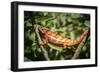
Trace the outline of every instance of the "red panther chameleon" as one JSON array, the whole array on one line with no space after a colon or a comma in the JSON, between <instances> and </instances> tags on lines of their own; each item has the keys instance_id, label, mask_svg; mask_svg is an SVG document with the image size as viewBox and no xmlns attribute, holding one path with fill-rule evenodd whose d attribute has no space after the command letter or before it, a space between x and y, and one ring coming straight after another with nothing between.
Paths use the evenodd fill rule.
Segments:
<instances>
[{"instance_id":1,"label":"red panther chameleon","mask_svg":"<svg viewBox=\"0 0 100 73\"><path fill-rule=\"evenodd\" d=\"M66 38L63 36L50 31L51 30L49 30L45 28L39 28L39 31L43 34L44 38L43 41L45 44L50 43L54 44L58 46L63 46L64 48L69 47L71 47L75 45L80 43L83 39L89 32L90 29L88 29L81 34L80 37L75 40L73 40Z\"/></svg>"}]
</instances>

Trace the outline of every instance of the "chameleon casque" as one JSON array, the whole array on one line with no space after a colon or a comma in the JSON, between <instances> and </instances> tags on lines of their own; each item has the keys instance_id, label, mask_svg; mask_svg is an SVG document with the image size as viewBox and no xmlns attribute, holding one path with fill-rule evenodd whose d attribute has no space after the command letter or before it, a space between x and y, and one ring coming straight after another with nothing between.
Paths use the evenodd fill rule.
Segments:
<instances>
[{"instance_id":1,"label":"chameleon casque","mask_svg":"<svg viewBox=\"0 0 100 73\"><path fill-rule=\"evenodd\" d=\"M75 40L73 40L66 38L63 36L50 31L49 29L43 28L39 28L39 31L43 34L44 38L43 40L44 44L51 43L55 45L65 47L63 48L70 47L71 47L75 45L80 43L83 39L89 32L90 29L88 29L81 34L80 37Z\"/></svg>"}]
</instances>

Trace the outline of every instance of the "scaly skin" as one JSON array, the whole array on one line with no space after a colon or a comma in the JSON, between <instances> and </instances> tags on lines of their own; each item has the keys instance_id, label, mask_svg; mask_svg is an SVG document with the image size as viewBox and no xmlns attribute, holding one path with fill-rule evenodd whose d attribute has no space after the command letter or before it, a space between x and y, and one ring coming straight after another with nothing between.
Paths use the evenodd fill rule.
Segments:
<instances>
[{"instance_id":1,"label":"scaly skin","mask_svg":"<svg viewBox=\"0 0 100 73\"><path fill-rule=\"evenodd\" d=\"M71 47L75 45L80 43L83 39L89 32L89 29L82 33L80 37L75 40L71 40L67 38L66 38L63 36L58 34L54 34L56 33L50 31L47 29L39 29L42 33L44 36L44 40L43 40L46 45L48 42L49 42L56 45L66 47Z\"/></svg>"}]
</instances>

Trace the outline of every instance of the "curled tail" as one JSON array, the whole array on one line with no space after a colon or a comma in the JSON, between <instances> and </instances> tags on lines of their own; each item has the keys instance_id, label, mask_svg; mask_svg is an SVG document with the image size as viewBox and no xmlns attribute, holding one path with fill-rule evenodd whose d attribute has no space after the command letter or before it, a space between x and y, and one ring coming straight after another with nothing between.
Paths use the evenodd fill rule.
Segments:
<instances>
[{"instance_id":1,"label":"curled tail","mask_svg":"<svg viewBox=\"0 0 100 73\"><path fill-rule=\"evenodd\" d=\"M89 32L91 30L89 29L88 29L84 32L83 33L80 37L73 41L74 44L79 44Z\"/></svg>"},{"instance_id":2,"label":"curled tail","mask_svg":"<svg viewBox=\"0 0 100 73\"><path fill-rule=\"evenodd\" d=\"M66 42L68 43L65 45L69 46L73 46L80 43L88 33L89 33L90 29L88 29L84 32L83 32L81 36L75 40L69 40L69 38Z\"/></svg>"}]
</instances>

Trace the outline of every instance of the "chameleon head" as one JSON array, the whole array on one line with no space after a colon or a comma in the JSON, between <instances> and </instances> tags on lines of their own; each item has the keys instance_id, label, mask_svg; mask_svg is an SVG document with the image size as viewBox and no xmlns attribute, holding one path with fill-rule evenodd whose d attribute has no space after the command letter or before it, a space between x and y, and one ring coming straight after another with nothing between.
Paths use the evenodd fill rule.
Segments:
<instances>
[{"instance_id":1,"label":"chameleon head","mask_svg":"<svg viewBox=\"0 0 100 73\"><path fill-rule=\"evenodd\" d=\"M47 33L48 29L46 28L39 28L40 32L43 34Z\"/></svg>"}]
</instances>

